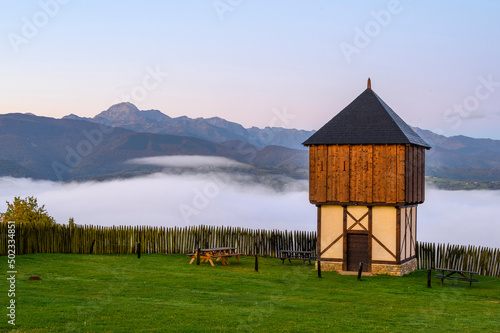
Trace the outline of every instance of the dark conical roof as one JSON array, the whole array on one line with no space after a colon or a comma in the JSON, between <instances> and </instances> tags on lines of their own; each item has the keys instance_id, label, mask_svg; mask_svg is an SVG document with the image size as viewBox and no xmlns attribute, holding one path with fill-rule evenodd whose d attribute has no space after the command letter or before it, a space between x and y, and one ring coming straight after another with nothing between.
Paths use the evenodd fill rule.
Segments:
<instances>
[{"instance_id":1,"label":"dark conical roof","mask_svg":"<svg viewBox=\"0 0 500 333\"><path fill-rule=\"evenodd\" d=\"M428 148L432 148L382 100L371 88L368 88L326 124L304 142L303 145L307 146L317 144L414 144Z\"/></svg>"}]
</instances>

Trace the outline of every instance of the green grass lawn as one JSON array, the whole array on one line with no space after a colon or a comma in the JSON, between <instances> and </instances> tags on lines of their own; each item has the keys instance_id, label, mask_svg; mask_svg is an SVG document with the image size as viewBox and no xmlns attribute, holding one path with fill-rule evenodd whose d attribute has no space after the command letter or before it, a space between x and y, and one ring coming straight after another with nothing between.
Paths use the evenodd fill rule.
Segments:
<instances>
[{"instance_id":1,"label":"green grass lawn","mask_svg":"<svg viewBox=\"0 0 500 333\"><path fill-rule=\"evenodd\" d=\"M188 265L189 259L183 255L144 255L139 259L133 255L38 254L17 256L16 329L20 332L101 332L242 331L355 331L359 332L378 331L396 332L431 331L467 331L500 332L500 278L479 277L479 281L470 288L463 282L449 281L441 288L439 280L433 278L433 288L426 288L427 271L419 271L404 277L374 276L357 281L355 276L343 276L333 272L323 272L323 278L319 279L312 265L302 267L300 260L282 266L279 259L259 258L259 272L254 272L254 258L242 258L239 265L232 257L230 266ZM5 331L11 327L7 322L8 284L5 278L0 281L2 307L0 330ZM1 257L0 264L6 276L8 270L6 257ZM28 281L29 276L39 275L43 281Z\"/></svg>"}]
</instances>

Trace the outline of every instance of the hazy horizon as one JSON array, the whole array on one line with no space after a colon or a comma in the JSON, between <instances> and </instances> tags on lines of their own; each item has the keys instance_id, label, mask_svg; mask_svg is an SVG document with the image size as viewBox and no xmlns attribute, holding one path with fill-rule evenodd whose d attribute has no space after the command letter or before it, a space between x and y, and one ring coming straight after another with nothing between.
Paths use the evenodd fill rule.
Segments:
<instances>
[{"instance_id":1,"label":"hazy horizon","mask_svg":"<svg viewBox=\"0 0 500 333\"><path fill-rule=\"evenodd\" d=\"M428 130L436 134L446 136L444 137L463 136L469 137L475 139L485 139L496 140L500 141L500 137L498 138L488 137L484 135L472 136L461 133L449 134L445 133L438 128L432 130L428 128L413 126L410 123L410 126L419 128L422 130ZM269 127L285 128L290 129L302 130L309 131L316 131L322 127L322 126L312 129L306 129L298 127L292 127L282 126L278 124L274 127L275 121ZM283 117L284 119L289 115L286 110L281 112L281 114L276 117L276 119ZM246 127L241 124L240 125L247 129L254 127L264 129L264 127L260 127L253 125ZM221 118L227 121L232 122L239 124L237 121L216 116L215 117ZM50 117L48 118L61 119L70 114L67 114L59 118ZM204 117L202 116L197 118L209 119L213 117ZM161 112L168 116L171 116L167 113L165 113L160 110L154 109ZM280 110L274 110L275 114L280 113ZM187 117L185 115L181 115L175 118ZM27 112L24 114L33 114L32 112ZM71 114L76 116L80 117L80 115L76 114ZM147 110L139 110L142 111L149 111ZM46 116L40 115L43 117L48 117ZM8 114L7 112L2 114ZM40 116L35 114L34 114L35 116ZM93 119L93 116L89 117ZM101 111L106 111L105 109ZM94 116L98 114L97 112ZM194 117L190 119L195 119ZM116 127L121 127L120 125ZM291 116L294 117L294 115ZM111 126L114 127L114 125Z\"/></svg>"}]
</instances>

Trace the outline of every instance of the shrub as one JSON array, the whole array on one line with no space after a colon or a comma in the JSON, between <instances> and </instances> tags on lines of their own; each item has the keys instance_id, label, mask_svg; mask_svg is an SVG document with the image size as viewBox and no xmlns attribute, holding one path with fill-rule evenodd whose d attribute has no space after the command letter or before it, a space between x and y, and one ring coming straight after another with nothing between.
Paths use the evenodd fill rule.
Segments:
<instances>
[{"instance_id":1,"label":"shrub","mask_svg":"<svg viewBox=\"0 0 500 333\"><path fill-rule=\"evenodd\" d=\"M9 203L7 200L7 210L2 216L3 222L6 223L9 221L13 221L17 223L48 224L54 224L56 223L53 217L50 216L46 210L43 204L40 208L38 205L37 198L29 196L22 200L20 197L15 197L13 203Z\"/></svg>"}]
</instances>

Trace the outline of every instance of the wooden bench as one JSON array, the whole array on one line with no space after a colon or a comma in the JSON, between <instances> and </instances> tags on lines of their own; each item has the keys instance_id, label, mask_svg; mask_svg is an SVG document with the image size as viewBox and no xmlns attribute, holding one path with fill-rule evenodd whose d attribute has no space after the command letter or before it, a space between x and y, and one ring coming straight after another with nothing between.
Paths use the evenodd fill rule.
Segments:
<instances>
[{"instance_id":1,"label":"wooden bench","mask_svg":"<svg viewBox=\"0 0 500 333\"><path fill-rule=\"evenodd\" d=\"M282 265L284 265L285 260L289 260L290 264L292 259L293 260L301 260L303 261L302 266L304 266L306 261L308 261L310 265L311 264L311 260L313 260L317 258L313 255L313 251L298 251L286 250L282 250L281 252L280 250L280 255L278 258L282 260Z\"/></svg>"},{"instance_id":2,"label":"wooden bench","mask_svg":"<svg viewBox=\"0 0 500 333\"><path fill-rule=\"evenodd\" d=\"M200 249L200 263L206 262L210 262L211 265L214 266L213 260L220 261L224 265L229 265L229 257L235 257L238 263L240 263L239 257L243 253L236 253L236 248L228 247L223 247L219 248ZM192 258L189 264L191 264L197 259L198 253L194 252L196 253L187 254L188 257Z\"/></svg>"},{"instance_id":3,"label":"wooden bench","mask_svg":"<svg viewBox=\"0 0 500 333\"><path fill-rule=\"evenodd\" d=\"M234 256L239 264L240 263L239 256L244 255L241 253L232 253L230 254L218 254L212 255L212 258L220 258L221 261L223 265L225 264L229 265L228 257L229 258Z\"/></svg>"},{"instance_id":4,"label":"wooden bench","mask_svg":"<svg viewBox=\"0 0 500 333\"><path fill-rule=\"evenodd\" d=\"M442 286L445 279L460 281L464 281L469 282L469 286L470 288L473 282L478 282L478 279L474 279L472 275L479 275L479 273L477 272L467 271L455 269L437 268L436 269L437 271L441 271L441 274L436 274L436 276L435 277L441 280L441 284ZM469 276L464 275L469 273ZM453 274L458 274L458 276L457 276ZM445 273L448 272L447 274Z\"/></svg>"}]
</instances>

